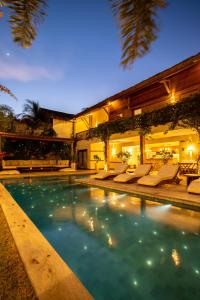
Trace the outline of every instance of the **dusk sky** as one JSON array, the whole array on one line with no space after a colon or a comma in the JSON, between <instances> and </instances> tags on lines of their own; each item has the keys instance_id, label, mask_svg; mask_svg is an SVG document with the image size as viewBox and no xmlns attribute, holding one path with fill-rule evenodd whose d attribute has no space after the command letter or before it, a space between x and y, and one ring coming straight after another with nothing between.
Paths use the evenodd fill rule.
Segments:
<instances>
[{"instance_id":1,"label":"dusk sky","mask_svg":"<svg viewBox=\"0 0 200 300\"><path fill-rule=\"evenodd\" d=\"M0 93L0 102L12 106L18 114L22 108L25 99L38 100L41 106L60 111L71 113L77 113L83 108L90 106L159 72L175 64L200 51L200 0L169 0L169 6L159 13L160 21L160 31L158 39L152 46L151 52L143 58L139 59L131 69L125 70L120 66L120 57L121 53L119 35L115 20L112 15L109 0L78 0L74 1L62 0L49 0L48 15L39 28L38 35L32 47L28 49L22 49L12 41L10 30L6 16L0 19L0 83L10 88L19 100L17 102L5 94Z\"/></svg>"}]
</instances>

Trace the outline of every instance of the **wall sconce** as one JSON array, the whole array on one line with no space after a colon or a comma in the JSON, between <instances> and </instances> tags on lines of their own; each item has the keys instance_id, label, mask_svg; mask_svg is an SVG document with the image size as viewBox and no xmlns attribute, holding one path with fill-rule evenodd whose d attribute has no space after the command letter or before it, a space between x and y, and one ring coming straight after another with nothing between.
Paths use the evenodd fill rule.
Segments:
<instances>
[{"instance_id":1,"label":"wall sconce","mask_svg":"<svg viewBox=\"0 0 200 300\"><path fill-rule=\"evenodd\" d=\"M175 92L173 90L171 93L170 100L171 104L175 104L176 102Z\"/></svg>"}]
</instances>

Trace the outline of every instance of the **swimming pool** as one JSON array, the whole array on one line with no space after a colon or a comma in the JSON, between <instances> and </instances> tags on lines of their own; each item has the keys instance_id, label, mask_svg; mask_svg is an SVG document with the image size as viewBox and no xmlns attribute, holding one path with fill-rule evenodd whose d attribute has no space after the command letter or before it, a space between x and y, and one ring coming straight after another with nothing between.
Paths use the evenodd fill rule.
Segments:
<instances>
[{"instance_id":1,"label":"swimming pool","mask_svg":"<svg viewBox=\"0 0 200 300\"><path fill-rule=\"evenodd\" d=\"M200 212L185 209L156 201L148 197L132 195L81 185L76 183L73 176L56 178L40 178L4 181L5 186L14 198L56 250L81 280L96 300L141 299L160 299L200 299Z\"/></svg>"}]
</instances>

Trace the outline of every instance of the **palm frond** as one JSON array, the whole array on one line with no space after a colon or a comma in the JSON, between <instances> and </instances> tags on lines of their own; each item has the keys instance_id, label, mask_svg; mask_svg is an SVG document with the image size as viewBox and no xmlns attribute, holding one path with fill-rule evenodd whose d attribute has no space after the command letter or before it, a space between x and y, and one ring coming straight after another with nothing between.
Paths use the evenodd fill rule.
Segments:
<instances>
[{"instance_id":1,"label":"palm frond","mask_svg":"<svg viewBox=\"0 0 200 300\"><path fill-rule=\"evenodd\" d=\"M112 4L113 13L117 20L119 25L121 37L122 47L122 51L121 64L123 67L127 67L131 65L137 58L142 57L149 52L151 44L157 38L157 34L159 30L157 23L157 11L162 8L166 7L167 3L166 0L111 0Z\"/></svg>"},{"instance_id":2,"label":"palm frond","mask_svg":"<svg viewBox=\"0 0 200 300\"><path fill-rule=\"evenodd\" d=\"M44 18L46 14L47 1L45 0L4 0L11 11L11 13L9 21L11 25L13 40L20 45L25 48L29 48L32 44L36 37L37 33L37 26Z\"/></svg>"},{"instance_id":3,"label":"palm frond","mask_svg":"<svg viewBox=\"0 0 200 300\"><path fill-rule=\"evenodd\" d=\"M13 117L15 116L14 109L11 107L5 104L0 104L0 114L1 112L4 116L8 116Z\"/></svg>"},{"instance_id":4,"label":"palm frond","mask_svg":"<svg viewBox=\"0 0 200 300\"><path fill-rule=\"evenodd\" d=\"M3 92L9 95L15 99L16 101L17 99L17 97L10 91L12 90L10 90L6 87L2 85L0 85L0 92Z\"/></svg>"}]
</instances>

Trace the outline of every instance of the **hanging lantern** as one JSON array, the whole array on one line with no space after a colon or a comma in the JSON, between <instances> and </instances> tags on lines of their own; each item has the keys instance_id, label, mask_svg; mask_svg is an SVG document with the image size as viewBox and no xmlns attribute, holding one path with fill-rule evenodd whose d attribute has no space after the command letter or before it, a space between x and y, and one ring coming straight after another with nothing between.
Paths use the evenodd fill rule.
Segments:
<instances>
[{"instance_id":1,"label":"hanging lantern","mask_svg":"<svg viewBox=\"0 0 200 300\"><path fill-rule=\"evenodd\" d=\"M3 11L1 9L0 11L0 17L1 19L4 15Z\"/></svg>"}]
</instances>

